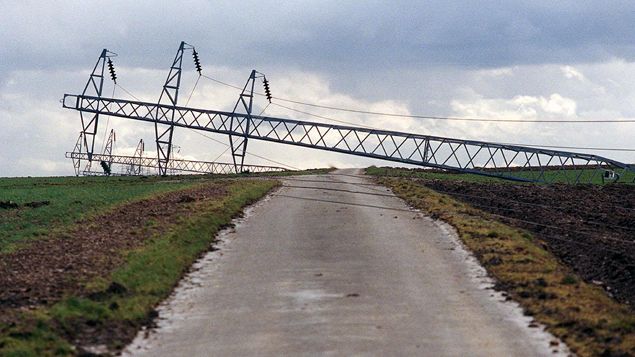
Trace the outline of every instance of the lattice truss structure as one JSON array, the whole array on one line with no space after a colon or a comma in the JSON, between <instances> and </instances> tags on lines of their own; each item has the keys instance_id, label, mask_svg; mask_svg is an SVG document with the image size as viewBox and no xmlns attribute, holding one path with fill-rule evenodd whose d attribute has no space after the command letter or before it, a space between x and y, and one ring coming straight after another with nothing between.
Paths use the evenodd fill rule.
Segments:
<instances>
[{"instance_id":1,"label":"lattice truss structure","mask_svg":"<svg viewBox=\"0 0 635 357\"><path fill-rule=\"evenodd\" d=\"M601 177L609 176L612 181L618 180L627 171L634 172L634 168L626 164L596 155L486 142L365 128L255 115L251 114L251 102L253 98L253 82L258 72L253 71L233 112L183 107L173 104L152 103L86 95L65 94L62 106L93 116L106 115L153 123L157 125L186 128L228 135L234 156L235 172L241 172L247 140L253 139L330 151L420 166L502 178L517 181L578 183L595 182ZM235 146L236 137L240 139Z\"/></svg>"},{"instance_id":2,"label":"lattice truss structure","mask_svg":"<svg viewBox=\"0 0 635 357\"><path fill-rule=\"evenodd\" d=\"M226 163L173 159L169 161L168 171L172 172L187 173L226 174L231 174L235 173L233 163ZM137 171L123 171L122 173L112 172L113 175L139 175L143 173L142 168L154 168L158 167L157 158L120 155L115 155L93 154L92 156L94 161L123 165L127 168L135 168ZM281 172L286 169L273 166L245 165L244 169L251 173L274 172ZM88 154L79 152L67 152L65 157L75 160L88 160ZM88 175L103 175L103 172L97 171L85 171L81 174Z\"/></svg>"},{"instance_id":3,"label":"lattice truss structure","mask_svg":"<svg viewBox=\"0 0 635 357\"><path fill-rule=\"evenodd\" d=\"M157 154L156 158L143 156L145 144L141 138L133 156L113 155L113 147L115 140L114 130L111 131L102 154L95 154L94 148L100 116L99 112L89 113L80 111L82 129L73 151L66 153L66 157L72 159L76 175L138 175L149 173L150 169L157 170L160 175L184 173L217 174L277 172L287 171L279 166L249 165L243 164L246 155L247 141L244 137L229 137L234 163L229 163L174 159L172 152L174 146L172 142L174 127L172 120L162 121L154 121ZM185 52L191 49L196 70L201 73L202 68L195 48L185 42L181 42L157 103L175 107L178 100L181 78L183 57ZM98 97L102 96L106 67L115 85L117 78L112 59L118 55L104 48L84 88L83 95L92 93ZM247 93L248 84L253 94L254 80L261 77L254 70L233 111L244 109L250 114L254 95ZM93 168L94 162L98 162L102 170ZM120 171L113 170L113 164L119 167ZM82 160L86 164L82 170Z\"/></svg>"},{"instance_id":4,"label":"lattice truss structure","mask_svg":"<svg viewBox=\"0 0 635 357\"><path fill-rule=\"evenodd\" d=\"M117 176L124 175L140 175L147 174L149 169L158 169L158 159L155 157L144 156L144 143L143 139L140 140L133 155L119 155L113 154L114 130L112 130L102 154L91 154L92 159L89 161L88 154L80 150L83 139L81 134L73 151L66 153L66 158L72 159L75 169L76 175L91 176L96 176L113 175ZM167 172L174 173L219 174L231 174L235 173L234 164L218 162L175 159L171 159L167 165ZM252 173L277 172L282 172L287 170L283 168L275 166L249 165L244 165L244 171ZM102 170L96 170L91 167L93 162L98 162ZM83 160L88 163L82 171L80 164Z\"/></svg>"}]
</instances>

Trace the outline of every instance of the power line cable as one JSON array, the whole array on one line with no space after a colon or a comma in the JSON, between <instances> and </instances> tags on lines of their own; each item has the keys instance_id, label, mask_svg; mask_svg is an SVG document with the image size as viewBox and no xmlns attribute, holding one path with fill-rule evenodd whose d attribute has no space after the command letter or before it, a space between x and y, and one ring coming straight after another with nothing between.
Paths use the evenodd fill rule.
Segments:
<instances>
[{"instance_id":1,"label":"power line cable","mask_svg":"<svg viewBox=\"0 0 635 357\"><path fill-rule=\"evenodd\" d=\"M508 120L488 119L466 118L440 117L434 117L388 113L366 111L350 110L343 108L324 106L276 97L271 97L274 99L287 102L329 109L341 109L345 111L368 114L403 117L408 117L428 119L466 120L475 121L488 121L511 122L576 122L584 123L601 122L635 122L635 119L621 120L615 121L611 120L591 121L584 120L570 121L521 120ZM635 148L609 148L589 147L567 146L544 145L509 143L497 143L503 145L529 146L539 148L575 149L580 150L615 151L619 152L635 152ZM295 112L314 117L330 121L364 128L374 130L383 130L385 129L375 127L341 120L328 117L289 107L278 103L273 102L270 104ZM242 88L213 78L203 74L202 76L212 81L238 90L242 90ZM265 96L265 94L254 92L254 94L261 96Z\"/></svg>"},{"instance_id":2,"label":"power line cable","mask_svg":"<svg viewBox=\"0 0 635 357\"><path fill-rule=\"evenodd\" d=\"M201 77L200 73L189 95L185 105L187 107L194 93L195 89L196 89Z\"/></svg>"},{"instance_id":3,"label":"power line cable","mask_svg":"<svg viewBox=\"0 0 635 357\"><path fill-rule=\"evenodd\" d=\"M505 207L496 207L478 203L466 202L470 205L490 209L495 211L500 210L512 212L523 213L523 211L516 209ZM585 223L605 227L609 226L623 230L633 231L634 229L632 228L592 221L585 221ZM545 227L558 229L567 231L571 231L565 228L560 226L556 226L533 222L533 223L537 225L541 225ZM631 244L635 244L635 241L630 241L609 237L605 238L619 242ZM595 234L578 231L572 231L572 232L580 234L590 235L595 237ZM436 192L446 193L447 192L441 191ZM447 193L448 195L452 195L452 193ZM514 217L509 217L514 219Z\"/></svg>"},{"instance_id":4,"label":"power line cable","mask_svg":"<svg viewBox=\"0 0 635 357\"><path fill-rule=\"evenodd\" d=\"M547 225L531 221L521 219L498 214L491 213L487 212L486 214L500 218L513 220L533 225L542 227L559 229L568 232L576 233L586 235L595 238L596 236L589 233L570 230L567 230L564 228L556 226ZM614 249L601 246L599 247L595 244L587 243L561 237L554 236L550 236L547 238L542 240L547 240L553 239L575 244L588 246L594 249L609 251L620 254L624 254L623 250L622 252ZM632 242L624 241L618 240L624 243L634 243ZM611 240L609 237L603 237Z\"/></svg>"},{"instance_id":5,"label":"power line cable","mask_svg":"<svg viewBox=\"0 0 635 357\"><path fill-rule=\"evenodd\" d=\"M339 123L346 124L373 130L380 130L380 129L373 127L341 120L331 118L296 109L286 106L273 102L271 104L288 110L306 115L322 119Z\"/></svg>"},{"instance_id":6,"label":"power line cable","mask_svg":"<svg viewBox=\"0 0 635 357\"><path fill-rule=\"evenodd\" d=\"M544 120L536 119L500 119L480 118L458 117L435 116L411 114L404 114L384 112L362 110L323 105L285 98L277 97L274 96L273 99L290 103L325 109L355 113L383 116L422 119L437 120L460 121L489 122L526 123L618 123L635 122L635 119L595 119L591 120L569 119L548 119ZM213 78L206 75L202 75L206 78L220 84L237 89L242 90L242 88ZM255 92L254 94L261 96L265 96L265 94Z\"/></svg>"},{"instance_id":7,"label":"power line cable","mask_svg":"<svg viewBox=\"0 0 635 357\"><path fill-rule=\"evenodd\" d=\"M635 152L635 148L612 148L590 147L566 146L545 145L529 144L507 143L499 143L505 145L530 146L540 148L549 148L568 149L587 150L610 151L627 152ZM270 103L280 107L292 111L318 118L344 124L352 125L369 129L381 130L380 128L344 121L296 109L276 103ZM201 76L218 83L235 89L242 90L242 88L230 84L213 78L203 74ZM264 94L258 93L254 93L258 95L264 96ZM280 98L274 97L272 98L280 100ZM129 92L122 88L126 92L130 94ZM135 99L140 100L139 99L133 96ZM295 102L294 100L289 102Z\"/></svg>"},{"instance_id":8,"label":"power line cable","mask_svg":"<svg viewBox=\"0 0 635 357\"><path fill-rule=\"evenodd\" d=\"M499 144L506 145L527 146L539 148L551 148L566 149L589 150L607 151L630 152L635 152L635 148L612 148L590 147L566 146L542 145L527 144L509 143L501 143Z\"/></svg>"},{"instance_id":9,"label":"power line cable","mask_svg":"<svg viewBox=\"0 0 635 357\"><path fill-rule=\"evenodd\" d=\"M302 170L299 168L295 167L291 165L286 164L270 159L264 157L256 154L250 153L252 155L263 160L277 164L294 170ZM204 134L195 129L186 127L186 128L199 135L225 146L230 147L230 145L226 143ZM129 91L122 87L121 85L117 84L122 90L132 97L138 101L141 100ZM262 112L267 109L268 105L262 110ZM223 155L226 151L219 156L219 157ZM205 76L204 74L200 76Z\"/></svg>"},{"instance_id":10,"label":"power line cable","mask_svg":"<svg viewBox=\"0 0 635 357\"><path fill-rule=\"evenodd\" d=\"M121 89L127 94L137 101L141 101L141 99L140 99L119 84L115 84L115 86L117 86Z\"/></svg>"},{"instance_id":11,"label":"power line cable","mask_svg":"<svg viewBox=\"0 0 635 357\"><path fill-rule=\"evenodd\" d=\"M103 152L104 150L106 139L106 138L108 134L108 130L110 118L110 116L107 116L107 119L105 128L104 132L104 136L101 147L101 151L99 152ZM114 86L113 84L113 88L111 98L114 98L115 94L116 84L116 82Z\"/></svg>"},{"instance_id":12,"label":"power line cable","mask_svg":"<svg viewBox=\"0 0 635 357\"><path fill-rule=\"evenodd\" d=\"M404 114L384 112L370 111L322 105L277 97L272 97L275 99L286 102L313 107L361 114L365 114L381 116L437 120L460 121L489 122L501 122L512 123L516 122L523 123L612 123L635 122L635 119L615 119L593 120L567 119L493 119L485 118L455 117L433 116L410 114Z\"/></svg>"},{"instance_id":13,"label":"power line cable","mask_svg":"<svg viewBox=\"0 0 635 357\"><path fill-rule=\"evenodd\" d=\"M503 145L526 146L538 148L551 148L566 149L589 150L609 151L628 152L635 152L635 148L608 148L588 147L566 146L542 145L529 144L509 143L495 143L498 144ZM385 130L379 128L340 120L327 117L296 109L273 102L271 104L288 110L318 118L331 121L355 126L373 130Z\"/></svg>"},{"instance_id":14,"label":"power line cable","mask_svg":"<svg viewBox=\"0 0 635 357\"><path fill-rule=\"evenodd\" d=\"M596 236L586 232L571 230L561 227L548 225L521 219L483 211L483 214L500 218L513 220L525 223L549 228L560 229L566 232L568 232L580 234L595 238ZM573 244L586 246L595 249L621 254L625 253L612 248L603 246L599 246L596 244L588 243L556 236L551 236L547 239L557 240ZM351 204L343 202L314 198L310 198L281 194L276 194L276 196L298 199L324 202L328 203L347 204ZM404 209L384 207L383 206L356 204L351 205L363 206L382 209L412 212L410 209ZM618 239L611 237L602 237L609 240L632 244L633 242ZM544 241L546 239L540 239Z\"/></svg>"}]
</instances>

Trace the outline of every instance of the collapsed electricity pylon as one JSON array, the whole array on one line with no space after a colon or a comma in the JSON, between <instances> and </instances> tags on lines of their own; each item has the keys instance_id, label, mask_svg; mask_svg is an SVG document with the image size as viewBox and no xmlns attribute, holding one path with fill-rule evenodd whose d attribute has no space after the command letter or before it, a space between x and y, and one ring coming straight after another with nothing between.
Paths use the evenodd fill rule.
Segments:
<instances>
[{"instance_id":1,"label":"collapsed electricity pylon","mask_svg":"<svg viewBox=\"0 0 635 357\"><path fill-rule=\"evenodd\" d=\"M181 71L180 67L185 44L181 43L162 94L170 99L168 104L100 97L100 91L97 96L64 94L63 107L97 116L101 114L154 123L156 129L160 126L169 128L157 132L157 146L170 144L174 127L180 127L228 135L231 143L235 172L241 172L248 138L253 139L367 157L420 166L528 182L566 182L570 183L595 182L609 171L616 174L616 182L624 172L635 173L635 168L621 162L596 155L553 150L517 145L512 145L401 132L270 117L251 114L252 109L256 71L252 71L237 104L232 112L182 107L176 104ZM158 160L161 173L165 174L170 157L169 149L159 153ZM266 83L266 97L271 97Z\"/></svg>"},{"instance_id":2,"label":"collapsed electricity pylon","mask_svg":"<svg viewBox=\"0 0 635 357\"><path fill-rule=\"evenodd\" d=\"M155 115L166 120L162 122L155 122L155 139L157 150L157 159L143 157L144 143L141 139L133 156L112 155L112 147L114 140L114 130L110 135L103 154L94 154L94 145L100 113L80 113L82 128L77 142L72 152L67 152L66 157L72 159L75 175L108 175L115 174L112 169L112 163L128 165L120 174L131 175L138 175L142 173L142 167L155 169L162 175L184 172L210 174L224 174L239 173L244 171L255 172L277 172L286 171L283 167L256 165L243 165L246 146L246 138L242 146L240 166L238 166L234 155L234 165L226 163L190 160L176 160L172 158L174 146L173 142L174 113L163 111L162 107L157 106ZM171 66L169 73L158 101L159 105L166 102L169 107L177 104L181 80L183 53L188 50L192 51L195 68L200 76L202 69L197 52L194 47L182 41ZM111 58L117 55L104 48L81 95L88 95L93 94L100 98L103 91L105 67L107 67L112 81L116 84L117 76ZM99 161L103 172L92 170L92 161ZM86 161L85 169L81 170L81 160ZM232 150L232 154L238 151Z\"/></svg>"},{"instance_id":3,"label":"collapsed electricity pylon","mask_svg":"<svg viewBox=\"0 0 635 357\"><path fill-rule=\"evenodd\" d=\"M104 48L96 64L82 93L82 95L90 95L91 93L100 98L102 95L104 79L104 71L106 63L110 64L108 69L112 68L112 63L111 58L117 56L116 54L105 49ZM96 137L99 118L99 113L80 113L80 117L82 126L81 137L83 138L82 143L85 151L88 155L89 160L92 160L92 154L94 151L95 135ZM117 78L113 76L113 81Z\"/></svg>"},{"instance_id":4,"label":"collapsed electricity pylon","mask_svg":"<svg viewBox=\"0 0 635 357\"><path fill-rule=\"evenodd\" d=\"M133 155L132 162L126 166L126 175L141 175L142 171L142 167L141 163L143 156L145 146L142 138L138 144Z\"/></svg>"},{"instance_id":5,"label":"collapsed electricity pylon","mask_svg":"<svg viewBox=\"0 0 635 357\"><path fill-rule=\"evenodd\" d=\"M156 112L156 116L167 120L164 124L158 121L154 123L157 149L159 175L167 175L167 166L171 155L174 126L172 123L174 120L174 112L165 112L157 105ZM167 103L172 106L176 106L178 99L179 90L181 79L183 55L186 49L191 50L196 53L194 47L182 41L172 64L170 70L157 104Z\"/></svg>"},{"instance_id":6,"label":"collapsed electricity pylon","mask_svg":"<svg viewBox=\"0 0 635 357\"><path fill-rule=\"evenodd\" d=\"M180 173L211 174L235 174L233 163L229 163L205 161L199 161L176 159L171 159L167 167L169 172ZM111 160L112 164L123 165L126 167L134 166L139 170L129 175L138 175L142 174L141 167L156 169L158 166L156 157L144 157L121 155L116 155L108 156L100 154L93 154L93 160ZM252 173L275 172L282 172L287 170L281 167L256 165L245 165L244 170ZM66 152L66 157L74 160L87 160L87 154L79 152ZM93 172L85 172L85 174L96 174ZM121 170L127 175L129 171ZM116 174L114 170L112 174Z\"/></svg>"},{"instance_id":7,"label":"collapsed electricity pylon","mask_svg":"<svg viewBox=\"0 0 635 357\"><path fill-rule=\"evenodd\" d=\"M114 129L112 129L106 143L102 154L91 154L92 161L88 161L88 154L80 151L83 134L80 134L74 151L66 153L66 157L72 159L76 171L76 175L90 176L133 175L141 175L143 172L142 168L150 168L154 169L158 168L158 162L157 158L147 157L143 157L144 149L144 143L143 139L140 140L132 156L120 155L115 155L113 152L116 139ZM232 163L171 159L167 164L166 168L168 172L177 173L218 174L232 174L236 172ZM252 173L275 172L280 172L287 171L283 168L274 166L251 165L244 165L245 170ZM91 162L100 162L101 171L91 169ZM81 160L86 160L87 164L84 170L80 172L80 164ZM120 166L123 169L118 172L114 169L113 164Z\"/></svg>"},{"instance_id":8,"label":"collapsed electricity pylon","mask_svg":"<svg viewBox=\"0 0 635 357\"><path fill-rule=\"evenodd\" d=\"M112 165L113 161L112 157L113 153L113 147L116 141L116 137L114 129L111 129L111 131L105 146L103 154L106 160L100 160L100 164L103 171L106 176L110 176L112 172Z\"/></svg>"}]
</instances>

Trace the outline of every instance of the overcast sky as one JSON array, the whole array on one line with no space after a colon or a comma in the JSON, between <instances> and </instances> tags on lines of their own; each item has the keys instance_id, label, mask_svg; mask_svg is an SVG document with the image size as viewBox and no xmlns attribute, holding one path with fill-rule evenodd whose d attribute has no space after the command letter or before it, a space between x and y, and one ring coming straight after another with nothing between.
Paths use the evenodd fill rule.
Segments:
<instances>
[{"instance_id":1,"label":"overcast sky","mask_svg":"<svg viewBox=\"0 0 635 357\"><path fill-rule=\"evenodd\" d=\"M80 93L103 47L119 54L114 60L121 86L143 100L155 102L181 39L197 47L205 75L236 85L243 85L252 68L267 74L274 96L340 107L411 114L516 119L635 119L635 1L294 1L282 2L140 1L0 1L0 176L45 175L71 175L73 167L63 154L72 149L80 129L79 112L62 109L59 100L66 93ZM295 109L360 124L417 133L502 142L584 147L635 148L635 123L592 124L500 123L451 122L351 114L299 106ZM250 141L250 151L297 167L334 166L361 166L379 162L345 155ZM153 125L115 118L101 121L96 147L101 148L106 123L117 131L117 154L131 154L139 138L144 138L149 156L153 150ZM175 143L181 147L178 157L205 160L216 159L226 148L191 131L176 128ZM230 110L238 95L235 90L202 78L191 99L190 106ZM196 75L188 58L184 63L183 102L193 87ZM635 152L590 151L620 161L635 162ZM270 105L267 115L316 120ZM251 156L249 163L267 164L264 160ZM115 97L131 98L116 87ZM114 86L108 80L105 91L109 97ZM227 153L218 160L230 161ZM211 134L223 142L228 138Z\"/></svg>"}]
</instances>

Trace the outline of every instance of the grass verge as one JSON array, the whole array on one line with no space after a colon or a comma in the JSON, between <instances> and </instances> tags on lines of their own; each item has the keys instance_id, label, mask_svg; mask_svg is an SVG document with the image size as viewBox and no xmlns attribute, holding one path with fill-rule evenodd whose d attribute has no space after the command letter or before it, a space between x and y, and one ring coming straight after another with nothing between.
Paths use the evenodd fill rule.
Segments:
<instances>
[{"instance_id":1,"label":"grass verge","mask_svg":"<svg viewBox=\"0 0 635 357\"><path fill-rule=\"evenodd\" d=\"M440 219L452 225L462 240L497 282L497 288L506 291L509 297L521 304L527 314L546 326L551 333L565 341L572 351L581 356L635 356L635 317L629 308L614 301L600 288L582 281L527 232L498 222L486 213L406 179L390 178L378 178L379 183L391 188L393 192L413 206L426 212L434 218Z\"/></svg>"},{"instance_id":2,"label":"grass verge","mask_svg":"<svg viewBox=\"0 0 635 357\"><path fill-rule=\"evenodd\" d=\"M40 307L34 310L13 311L12 322L0 325L0 356L60 356L93 353L110 353L121 348L132 339L140 327L150 322L155 316L155 306L168 296L178 281L200 255L209 249L216 233L242 211L243 207L256 201L276 185L277 181L265 180L229 180L227 184L228 195L218 199L194 202L196 215L183 217L166 232L150 239L139 248L125 252L125 263L110 274L90 281L81 295L68 296L51 306Z\"/></svg>"}]
</instances>

